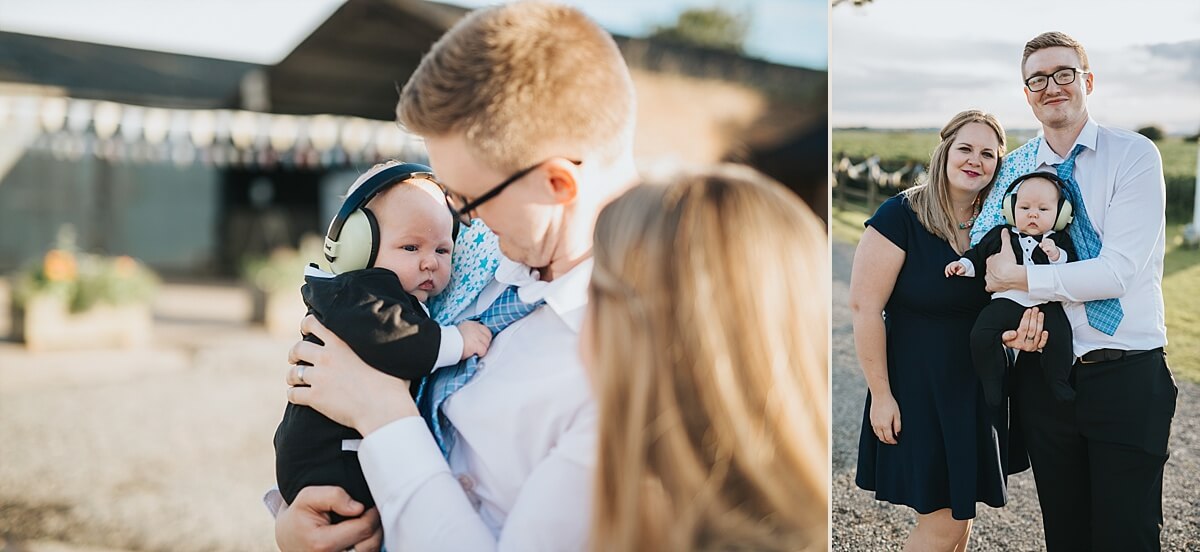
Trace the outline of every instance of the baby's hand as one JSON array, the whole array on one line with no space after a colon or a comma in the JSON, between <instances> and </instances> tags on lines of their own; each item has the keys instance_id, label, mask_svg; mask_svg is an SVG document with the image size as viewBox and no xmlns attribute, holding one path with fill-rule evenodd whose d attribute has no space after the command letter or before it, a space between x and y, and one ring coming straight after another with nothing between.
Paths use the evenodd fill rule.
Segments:
<instances>
[{"instance_id":1,"label":"baby's hand","mask_svg":"<svg viewBox=\"0 0 1200 552\"><path fill-rule=\"evenodd\" d=\"M945 266L945 276L949 277L957 275L963 275L966 271L964 264L960 261L954 261Z\"/></svg>"},{"instance_id":2,"label":"baby's hand","mask_svg":"<svg viewBox=\"0 0 1200 552\"><path fill-rule=\"evenodd\" d=\"M1052 238L1046 237L1041 240L1040 245L1041 249L1045 252L1049 260L1053 262L1058 260L1060 254L1059 249Z\"/></svg>"},{"instance_id":3,"label":"baby's hand","mask_svg":"<svg viewBox=\"0 0 1200 552\"><path fill-rule=\"evenodd\" d=\"M465 321L457 325L457 327L463 339L463 352L460 360L464 360L472 356L482 356L486 354L491 342L492 335L489 329L481 323L474 321Z\"/></svg>"}]
</instances>

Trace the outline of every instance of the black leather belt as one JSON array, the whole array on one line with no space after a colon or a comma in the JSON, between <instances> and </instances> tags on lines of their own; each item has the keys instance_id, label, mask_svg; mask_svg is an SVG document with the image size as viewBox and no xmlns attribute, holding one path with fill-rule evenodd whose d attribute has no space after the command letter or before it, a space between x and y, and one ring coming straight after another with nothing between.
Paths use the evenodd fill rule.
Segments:
<instances>
[{"instance_id":1,"label":"black leather belt","mask_svg":"<svg viewBox=\"0 0 1200 552\"><path fill-rule=\"evenodd\" d=\"M1099 349L1088 352L1081 356L1079 360L1081 364L1090 364L1113 361L1136 356L1150 352L1161 351L1162 348L1147 350L1129 350L1107 349Z\"/></svg>"}]
</instances>

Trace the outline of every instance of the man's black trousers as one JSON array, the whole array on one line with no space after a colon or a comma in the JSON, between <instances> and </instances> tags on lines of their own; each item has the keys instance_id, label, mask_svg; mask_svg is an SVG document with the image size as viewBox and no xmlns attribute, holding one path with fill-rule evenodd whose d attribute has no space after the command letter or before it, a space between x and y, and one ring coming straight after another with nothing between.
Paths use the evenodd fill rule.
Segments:
<instances>
[{"instance_id":1,"label":"man's black trousers","mask_svg":"<svg viewBox=\"0 0 1200 552\"><path fill-rule=\"evenodd\" d=\"M1077 395L1073 402L1056 401L1041 374L1039 355L1020 353L1015 366L1014 404L1033 468L1042 514L1048 551L1158 551L1163 518L1162 507L1163 470L1168 456L1168 440L1178 390L1161 348L1116 360L1096 363L1075 363L1071 377Z\"/></svg>"}]
</instances>

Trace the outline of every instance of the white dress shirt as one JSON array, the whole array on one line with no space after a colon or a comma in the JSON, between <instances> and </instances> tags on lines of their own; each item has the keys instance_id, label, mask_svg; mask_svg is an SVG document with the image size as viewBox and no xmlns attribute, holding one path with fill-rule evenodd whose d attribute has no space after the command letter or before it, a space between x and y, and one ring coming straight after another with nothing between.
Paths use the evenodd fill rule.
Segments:
<instances>
[{"instance_id":1,"label":"white dress shirt","mask_svg":"<svg viewBox=\"0 0 1200 552\"><path fill-rule=\"evenodd\" d=\"M1089 118L1075 142L1086 147L1077 157L1074 174L1089 216L1103 243L1099 257L1060 265L1033 265L1027 267L1029 296L1042 301L1062 301L1073 329L1073 347L1076 357L1094 349L1148 350L1166 345L1165 312L1162 291L1163 262L1165 250L1165 185L1160 154L1152 141L1134 132L1100 126ZM1082 301L1118 297L1125 316L1112 337L1088 325ZM1065 159L1052 150L1043 138L1038 149L1038 170L1051 170Z\"/></svg>"},{"instance_id":2,"label":"white dress shirt","mask_svg":"<svg viewBox=\"0 0 1200 552\"><path fill-rule=\"evenodd\" d=\"M503 262L494 281L476 301L485 307L509 284L522 284L518 294L524 302L545 299L546 304L496 335L474 379L448 399L442 409L460 434L447 465L421 417L407 417L380 428L363 440L358 455L382 519L386 548L391 551L583 550L588 540L596 449L596 411L589 384L577 352L578 332L586 304L592 263L590 259L551 282L532 281L529 269Z\"/></svg>"}]
</instances>

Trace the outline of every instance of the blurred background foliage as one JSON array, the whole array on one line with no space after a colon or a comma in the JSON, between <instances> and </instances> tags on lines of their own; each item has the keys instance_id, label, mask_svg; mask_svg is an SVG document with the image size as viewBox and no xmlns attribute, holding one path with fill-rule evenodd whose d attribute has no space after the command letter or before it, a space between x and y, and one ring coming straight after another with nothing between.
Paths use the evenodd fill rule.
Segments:
<instances>
[{"instance_id":1,"label":"blurred background foliage","mask_svg":"<svg viewBox=\"0 0 1200 552\"><path fill-rule=\"evenodd\" d=\"M130 304L150 304L160 283L156 274L142 263L129 256L110 256L81 252L76 245L75 233L71 225L61 227L56 245L35 262L29 263L15 274L13 280L13 306L20 308L40 297L56 298L66 304L71 312L83 312L100 303L116 306Z\"/></svg>"}]
</instances>

